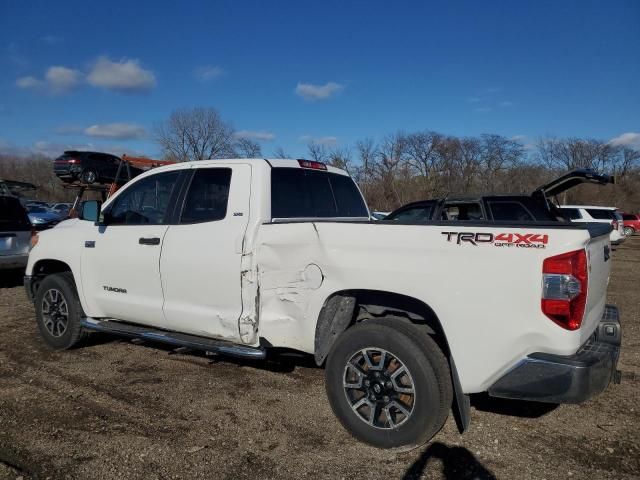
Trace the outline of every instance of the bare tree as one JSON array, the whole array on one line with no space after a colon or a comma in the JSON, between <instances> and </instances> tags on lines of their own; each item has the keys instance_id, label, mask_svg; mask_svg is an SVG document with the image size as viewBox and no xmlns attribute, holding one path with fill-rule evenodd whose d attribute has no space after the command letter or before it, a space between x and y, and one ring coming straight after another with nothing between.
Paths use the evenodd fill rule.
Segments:
<instances>
[{"instance_id":1,"label":"bare tree","mask_svg":"<svg viewBox=\"0 0 640 480\"><path fill-rule=\"evenodd\" d=\"M292 158L292 156L287 153L284 149L283 147L279 146L277 147L276 147L273 153L273 158L284 159Z\"/></svg>"},{"instance_id":2,"label":"bare tree","mask_svg":"<svg viewBox=\"0 0 640 480\"><path fill-rule=\"evenodd\" d=\"M335 167L340 168L349 172L351 168L351 150L347 147L342 148L336 147L338 148L331 149L328 155L328 160L329 164Z\"/></svg>"},{"instance_id":3,"label":"bare tree","mask_svg":"<svg viewBox=\"0 0 640 480\"><path fill-rule=\"evenodd\" d=\"M250 139L246 138L238 138L235 143L234 148L236 152L236 156L243 158L258 158L262 156L261 147L259 143Z\"/></svg>"},{"instance_id":4,"label":"bare tree","mask_svg":"<svg viewBox=\"0 0 640 480\"><path fill-rule=\"evenodd\" d=\"M191 109L181 109L173 111L168 120L157 126L155 133L155 138L160 145L166 157L180 161L188 161L215 158L221 158L234 156L234 140L233 135L234 131L231 125L223 120L215 109L199 107Z\"/></svg>"},{"instance_id":5,"label":"bare tree","mask_svg":"<svg viewBox=\"0 0 640 480\"><path fill-rule=\"evenodd\" d=\"M322 162L327 162L328 154L326 146L324 144L315 142L311 141L313 142L308 143L307 146L308 155L310 159L315 161Z\"/></svg>"}]
</instances>

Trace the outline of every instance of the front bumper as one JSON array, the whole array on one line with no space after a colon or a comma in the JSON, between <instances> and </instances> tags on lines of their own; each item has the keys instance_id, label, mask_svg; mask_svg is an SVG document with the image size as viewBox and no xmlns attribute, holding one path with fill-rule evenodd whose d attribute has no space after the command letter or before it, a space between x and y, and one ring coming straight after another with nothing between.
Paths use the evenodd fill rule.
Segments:
<instances>
[{"instance_id":1,"label":"front bumper","mask_svg":"<svg viewBox=\"0 0 640 480\"><path fill-rule=\"evenodd\" d=\"M607 305L601 321L591 338L573 355L564 356L542 353L533 353L528 356L489 388L488 392L490 396L553 403L580 403L604 391L612 380L619 384L620 374L616 367L619 356L621 341L621 329L617 306Z\"/></svg>"}]
</instances>

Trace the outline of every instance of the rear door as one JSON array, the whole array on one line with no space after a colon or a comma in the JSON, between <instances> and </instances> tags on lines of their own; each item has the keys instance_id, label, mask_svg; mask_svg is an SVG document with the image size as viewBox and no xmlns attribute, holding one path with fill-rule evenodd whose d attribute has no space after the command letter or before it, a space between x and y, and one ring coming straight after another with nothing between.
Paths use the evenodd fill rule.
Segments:
<instances>
[{"instance_id":1,"label":"rear door","mask_svg":"<svg viewBox=\"0 0 640 480\"><path fill-rule=\"evenodd\" d=\"M211 336L233 341L240 341L239 321L242 310L241 281L241 263L244 237L248 222L251 191L251 166L247 164L228 164L220 163L215 166L197 166L192 169L192 175L175 224L169 226L164 238L160 266L164 296L164 313L167 328L198 335Z\"/></svg>"},{"instance_id":2,"label":"rear door","mask_svg":"<svg viewBox=\"0 0 640 480\"><path fill-rule=\"evenodd\" d=\"M589 169L577 169L559 177L546 184L539 187L532 193L532 197L541 196L545 198L553 197L583 183L587 183L603 185L616 183L614 177L604 174L599 174L593 170Z\"/></svg>"}]
</instances>

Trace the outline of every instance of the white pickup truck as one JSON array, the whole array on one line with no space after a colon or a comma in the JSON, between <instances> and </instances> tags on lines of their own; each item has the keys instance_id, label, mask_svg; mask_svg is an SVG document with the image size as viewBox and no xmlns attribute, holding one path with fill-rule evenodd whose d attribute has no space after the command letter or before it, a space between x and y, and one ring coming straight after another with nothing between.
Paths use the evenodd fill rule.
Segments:
<instances>
[{"instance_id":1,"label":"white pickup truck","mask_svg":"<svg viewBox=\"0 0 640 480\"><path fill-rule=\"evenodd\" d=\"M35 306L38 327L47 344L56 349L70 349L89 331L100 331L259 360L271 349L286 348L313 354L318 365L325 365L327 398L340 421L356 438L382 448L419 445L435 436L452 410L462 432L469 424L469 394L486 391L492 396L559 403L578 403L604 390L612 379L616 380L621 331L616 307L605 304L610 265L609 226L560 222L465 222L435 221L419 224L373 221L354 181L342 170L307 160L242 159L184 163L154 169L133 179L105 203L85 202L82 219L63 222L54 229L39 233L29 258L25 287Z\"/></svg>"}]
</instances>

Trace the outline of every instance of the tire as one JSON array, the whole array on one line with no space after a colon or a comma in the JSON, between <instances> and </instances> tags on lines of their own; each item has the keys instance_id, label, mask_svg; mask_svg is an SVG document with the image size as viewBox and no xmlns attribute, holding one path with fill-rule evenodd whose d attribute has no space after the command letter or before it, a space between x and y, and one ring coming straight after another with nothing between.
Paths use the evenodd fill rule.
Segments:
<instances>
[{"instance_id":1,"label":"tire","mask_svg":"<svg viewBox=\"0 0 640 480\"><path fill-rule=\"evenodd\" d=\"M624 227L624 232L625 236L632 236L635 232L635 230L631 227Z\"/></svg>"},{"instance_id":2,"label":"tire","mask_svg":"<svg viewBox=\"0 0 640 480\"><path fill-rule=\"evenodd\" d=\"M83 339L84 334L81 324L81 319L84 315L78 296L72 274L67 272L46 276L40 284L35 296L36 321L41 335L47 345L56 350L63 350L71 348Z\"/></svg>"},{"instance_id":3,"label":"tire","mask_svg":"<svg viewBox=\"0 0 640 480\"><path fill-rule=\"evenodd\" d=\"M98 176L95 170L89 169L85 169L81 174L80 178L83 183L87 184L91 184L97 182L98 178Z\"/></svg>"},{"instance_id":4,"label":"tire","mask_svg":"<svg viewBox=\"0 0 640 480\"><path fill-rule=\"evenodd\" d=\"M429 441L442 427L448 416L452 404L453 394L451 379L447 360L435 341L419 327L401 320L381 320L367 320L349 329L338 338L329 355L325 371L327 396L333 411L343 425L355 438L379 448L417 447ZM371 419L371 404L375 405L375 415ZM352 365L360 366L361 373L357 373ZM369 358L369 364L364 357L365 353Z\"/></svg>"}]
</instances>

